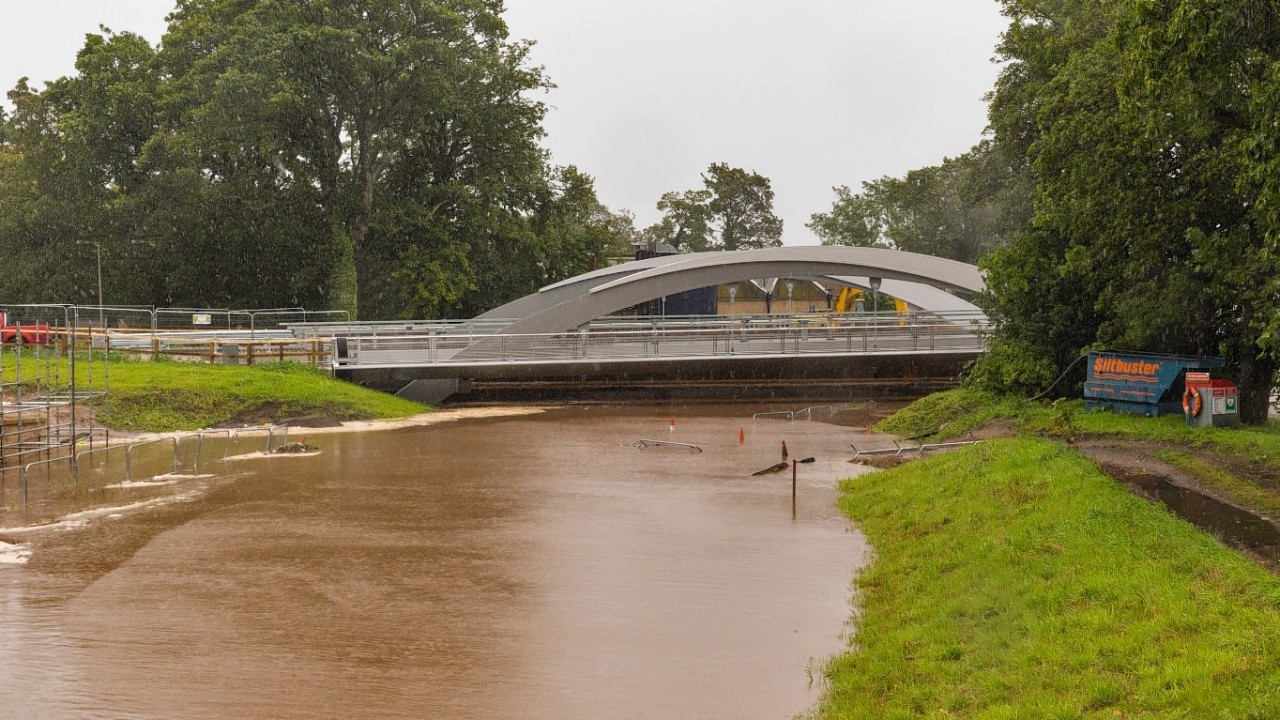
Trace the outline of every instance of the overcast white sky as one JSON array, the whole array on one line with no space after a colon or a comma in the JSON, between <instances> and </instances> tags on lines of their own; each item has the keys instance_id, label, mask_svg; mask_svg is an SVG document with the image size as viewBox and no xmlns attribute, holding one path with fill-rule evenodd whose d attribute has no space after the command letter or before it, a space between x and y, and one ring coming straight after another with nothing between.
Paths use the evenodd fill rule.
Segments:
<instances>
[{"instance_id":1,"label":"overcast white sky","mask_svg":"<svg viewBox=\"0 0 1280 720\"><path fill-rule=\"evenodd\" d=\"M613 209L632 209L641 227L658 219L655 203L663 192L698 187L701 172L714 161L760 172L771 179L789 246L818 242L804 226L811 213L829 209L834 197L830 188L901 173L962 153L979 140L986 123L982 95L992 87L998 68L990 61L1004 21L994 0L506 0L512 37L537 40L534 57L558 87L546 98L552 107L544 125L556 164L573 164L596 178L599 198ZM174 0L8 0L0 33L0 87L11 88L19 77L29 76L36 84L71 72L84 35L102 24L159 41Z\"/></svg>"}]
</instances>

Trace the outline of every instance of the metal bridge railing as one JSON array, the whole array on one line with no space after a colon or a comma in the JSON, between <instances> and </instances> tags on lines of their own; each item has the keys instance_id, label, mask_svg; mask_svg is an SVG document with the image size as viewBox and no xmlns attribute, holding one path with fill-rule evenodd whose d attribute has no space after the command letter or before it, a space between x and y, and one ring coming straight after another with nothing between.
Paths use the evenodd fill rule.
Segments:
<instances>
[{"instance_id":1,"label":"metal bridge railing","mask_svg":"<svg viewBox=\"0 0 1280 720\"><path fill-rule=\"evenodd\" d=\"M334 353L334 369L434 365L460 366L505 363L536 363L710 358L736 356L783 356L812 354L929 353L984 349L989 326L984 316L967 313L950 315L936 314L906 322L897 317L860 318L854 322L817 324L777 315L765 321L739 320L714 325L703 319L699 326L686 326L669 321L632 329L613 329L592 323L576 332L543 334L487 334L429 333L425 335L361 336L341 339Z\"/></svg>"}]
</instances>

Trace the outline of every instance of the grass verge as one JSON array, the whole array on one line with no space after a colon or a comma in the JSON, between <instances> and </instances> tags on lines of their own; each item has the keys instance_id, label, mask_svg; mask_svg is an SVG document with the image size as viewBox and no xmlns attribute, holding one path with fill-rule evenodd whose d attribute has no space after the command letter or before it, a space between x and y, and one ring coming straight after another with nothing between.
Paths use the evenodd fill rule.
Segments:
<instances>
[{"instance_id":1,"label":"grass verge","mask_svg":"<svg viewBox=\"0 0 1280 720\"><path fill-rule=\"evenodd\" d=\"M251 367L167 361L150 361L113 357L108 364L99 357L92 363L77 361L76 382L81 389L110 387L110 397L98 403L99 421L115 429L162 432L203 428L240 418L264 420L318 415L346 420L406 417L430 409L411 401L330 378L324 371L301 363L264 363ZM24 366L24 376L29 378L36 374L56 375L64 385L70 375L66 361L45 367L29 363ZM5 381L12 381L16 374L14 351L0 353Z\"/></svg>"},{"instance_id":2,"label":"grass verge","mask_svg":"<svg viewBox=\"0 0 1280 720\"><path fill-rule=\"evenodd\" d=\"M1055 437L1098 436L1211 448L1280 470L1280 423L1272 422L1265 426L1234 428L1204 428L1187 426L1181 415L1169 415L1153 418L1102 411L1085 412L1082 401L1059 401L1052 404L1040 403L963 388L937 393L921 399L875 426L878 431L909 436L932 432L939 439L961 436L969 430L995 419L1006 420L1018 431Z\"/></svg>"},{"instance_id":3,"label":"grass verge","mask_svg":"<svg viewBox=\"0 0 1280 720\"><path fill-rule=\"evenodd\" d=\"M1043 438L998 440L845 482L842 509L862 527L876 551L876 560L862 575L857 650L834 661L828 669L830 688L818 715L830 718L1280 718L1280 580L1165 511L1129 494L1079 454Z\"/></svg>"}]
</instances>

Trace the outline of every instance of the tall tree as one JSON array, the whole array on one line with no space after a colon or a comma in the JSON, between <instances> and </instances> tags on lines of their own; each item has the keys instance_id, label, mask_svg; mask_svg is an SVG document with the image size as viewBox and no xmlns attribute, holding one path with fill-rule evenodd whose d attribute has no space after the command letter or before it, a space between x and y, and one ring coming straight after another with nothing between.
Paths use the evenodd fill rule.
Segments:
<instances>
[{"instance_id":1,"label":"tall tree","mask_svg":"<svg viewBox=\"0 0 1280 720\"><path fill-rule=\"evenodd\" d=\"M629 255L630 232L635 232L626 218L613 213L598 200L592 178L573 166L552 169L544 187L539 191L532 211L509 230L519 252L511 252L512 246L492 248L496 254L484 263L486 271L479 276L474 289L462 299L461 314L475 314L517 298L543 286L607 265L611 258Z\"/></svg>"},{"instance_id":2,"label":"tall tree","mask_svg":"<svg viewBox=\"0 0 1280 720\"><path fill-rule=\"evenodd\" d=\"M93 263L64 262L72 253L90 257L101 247L112 302L241 307L295 305L357 309L365 318L474 313L625 254L636 230L629 215L609 211L597 199L592 178L574 168L551 168L539 144L544 107L537 97L551 85L528 61L529 43L508 41L501 0L179 0L161 45L153 48L135 34L88 35L75 74L37 91L23 82L11 93L14 116L0 116L0 248L7 260L0 291L17 298L17 288L40 288L42 301L92 300ZM40 273L45 282L17 284Z\"/></svg>"},{"instance_id":3,"label":"tall tree","mask_svg":"<svg viewBox=\"0 0 1280 720\"><path fill-rule=\"evenodd\" d=\"M1258 282L1280 272L1276 251L1280 239L1274 180L1275 129L1280 120L1275 98L1280 76L1280 6L1263 0L1183 0L1164 4L1134 3L1122 17L1117 35L1125 66L1124 103L1142 127L1145 140L1162 161L1162 177L1177 178L1161 211L1171 218L1168 231L1181 247L1177 252L1181 273L1200 282L1193 316L1201 344L1213 343L1230 359L1241 387L1241 417L1250 422L1265 422L1280 344L1269 332L1280 316L1280 293L1268 282Z\"/></svg>"},{"instance_id":4,"label":"tall tree","mask_svg":"<svg viewBox=\"0 0 1280 720\"><path fill-rule=\"evenodd\" d=\"M1010 59L992 100L992 123L999 141L1026 150L1038 186L1033 229L987 259L991 312L998 324L997 346L1015 351L1004 356L1048 359L1060 367L1082 349L1098 345L1120 349L1225 354L1242 388L1241 415L1248 422L1262 422L1275 369L1275 348L1268 344L1267 328L1280 310L1280 296L1255 278L1277 272L1269 240L1277 226L1263 211L1267 172L1259 172L1258 141L1270 136L1276 120L1258 100L1268 95L1277 52L1276 10L1268 3L1191 0L1162 4L1109 1L1095 7L1007 1L1004 6L1013 21L1001 47Z\"/></svg>"},{"instance_id":5,"label":"tall tree","mask_svg":"<svg viewBox=\"0 0 1280 720\"><path fill-rule=\"evenodd\" d=\"M984 141L966 154L933 166L912 171L902 178L887 177L863 184L862 193L854 194L846 187L836 188L837 198L830 212L813 214L808 226L826 244L886 247L949 258L972 263L1025 227L1030 218L1031 190L1024 163L1012 162L991 141Z\"/></svg>"},{"instance_id":6,"label":"tall tree","mask_svg":"<svg viewBox=\"0 0 1280 720\"><path fill-rule=\"evenodd\" d=\"M712 196L708 189L686 191L681 193L671 192L664 193L657 203L657 209L664 213L662 219L647 231L652 238L685 252L701 252L715 249L708 206Z\"/></svg>"},{"instance_id":7,"label":"tall tree","mask_svg":"<svg viewBox=\"0 0 1280 720\"><path fill-rule=\"evenodd\" d=\"M645 234L653 240L669 244L683 251L694 252L710 250L740 250L780 246L783 223L773 212L774 193L769 180L760 174L714 162L702 176L704 187L680 193L670 192L664 194L656 206L665 214L660 221L646 229Z\"/></svg>"},{"instance_id":8,"label":"tall tree","mask_svg":"<svg viewBox=\"0 0 1280 720\"><path fill-rule=\"evenodd\" d=\"M96 260L103 257L105 295L117 303L129 300L121 294L127 278L133 278L147 256L134 246L135 217L125 209L127 194L146 180L137 160L140 149L154 128L155 77L150 73L154 52L144 38L128 33L115 34L104 27L102 34L89 34L76 60L77 75L54 81L38 92L23 79L8 95L15 108L6 125L9 154L6 173L16 183L8 185L0 203L23 208L10 216L13 223L0 241L4 246L9 278L0 278L0 288L8 296L48 302L97 302ZM21 264L30 264L26 276L42 279L37 287L7 287Z\"/></svg>"},{"instance_id":9,"label":"tall tree","mask_svg":"<svg viewBox=\"0 0 1280 720\"><path fill-rule=\"evenodd\" d=\"M773 213L774 194L769 179L755 172L731 167L722 162L711 165L703 176L704 183L711 196L707 206L711 223L720 248L727 250L741 250L780 246L784 222Z\"/></svg>"},{"instance_id":10,"label":"tall tree","mask_svg":"<svg viewBox=\"0 0 1280 720\"><path fill-rule=\"evenodd\" d=\"M256 185L308 194L328 229L315 251L336 256L326 283L336 305L354 309L364 296L376 315L396 312L379 298L397 297L369 286L405 256L407 265L435 275L416 280L428 288L446 282L455 289L465 279L433 270L482 244L510 242L503 234L519 223L503 216L530 206L545 176L543 152L537 147L544 107L531 94L548 86L539 70L527 64L528 43L510 42L497 0L379 0L354 4L343 0L300 3L281 0L183 0L173 16L165 44L166 67L176 79L168 96L174 131L157 143L157 156L172 156L178 169L196 164L206 175L223 181L248 173ZM396 199L396 211L380 215L388 195ZM483 217L498 218L486 226Z\"/></svg>"},{"instance_id":11,"label":"tall tree","mask_svg":"<svg viewBox=\"0 0 1280 720\"><path fill-rule=\"evenodd\" d=\"M824 245L835 245L890 248L896 245L895 241L885 235L885 210L876 190L882 181L864 182L860 193L854 194L847 185L834 188L836 199L831 210L825 213L813 213L807 226L816 234Z\"/></svg>"},{"instance_id":12,"label":"tall tree","mask_svg":"<svg viewBox=\"0 0 1280 720\"><path fill-rule=\"evenodd\" d=\"M1073 86L1065 74L1069 62L1084 55L1106 38L1111 22L1110 1L1089 8L1063 0L1002 0L1003 13L1011 20L996 51L1004 65L989 99L989 120L995 146L1023 168L1034 187L1034 218L1030 226L981 260L989 291L980 299L997 330L986 355L975 365L975 378L1003 390L1038 391L1077 357L1082 349L1094 343L1102 312L1097 303L1098 288L1086 267L1066 262L1078 240L1046 220L1053 216L1042 212L1045 196L1042 179L1054 171L1038 163L1042 139L1057 118L1071 118L1071 111L1053 114L1040 110L1051 97L1073 97ZM1103 82L1100 88L1076 94L1086 113L1095 104L1093 117L1113 117L1118 106L1113 93L1108 95ZM1089 136L1075 136L1076 141L1087 144ZM1074 136L1067 131L1060 136L1069 141Z\"/></svg>"}]
</instances>

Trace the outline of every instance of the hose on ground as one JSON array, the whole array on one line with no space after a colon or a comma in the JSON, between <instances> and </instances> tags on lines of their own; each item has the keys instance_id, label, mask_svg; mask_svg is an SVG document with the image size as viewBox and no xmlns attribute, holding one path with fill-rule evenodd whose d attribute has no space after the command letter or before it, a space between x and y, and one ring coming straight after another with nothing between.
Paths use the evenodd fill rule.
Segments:
<instances>
[{"instance_id":1,"label":"hose on ground","mask_svg":"<svg viewBox=\"0 0 1280 720\"><path fill-rule=\"evenodd\" d=\"M1059 383L1083 360L1087 358L1087 354L1080 356L1070 364L1056 380L1046 389L1037 395L1031 398L1032 401L1037 401L1043 398L1056 388Z\"/></svg>"}]
</instances>

